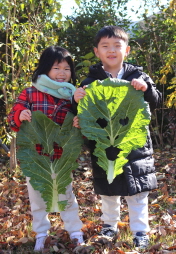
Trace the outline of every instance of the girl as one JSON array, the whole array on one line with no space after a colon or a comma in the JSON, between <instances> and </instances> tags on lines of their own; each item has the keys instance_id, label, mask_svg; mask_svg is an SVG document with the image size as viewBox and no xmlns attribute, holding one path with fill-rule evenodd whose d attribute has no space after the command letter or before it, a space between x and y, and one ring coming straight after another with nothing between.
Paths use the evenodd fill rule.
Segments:
<instances>
[{"instance_id":1,"label":"girl","mask_svg":"<svg viewBox=\"0 0 176 254\"><path fill-rule=\"evenodd\" d=\"M66 49L56 46L50 46L44 50L40 58L38 66L34 72L32 78L32 86L23 90L17 99L8 117L8 121L11 128L15 131L19 131L20 126L23 120L31 121L31 112L38 110L42 111L49 118L61 126L68 111L71 111L71 98L75 90L76 78L72 58L70 54ZM36 242L34 251L39 251L43 249L45 241L47 237L47 232L50 228L50 221L49 221L45 203L39 191L34 190L29 181L30 180L27 176L27 184L33 220L33 229L36 233ZM59 212L64 223L64 226L70 235L71 240L77 238L77 244L83 243L83 232L80 231L82 227L82 223L79 218L78 213L78 206L76 198L72 191L71 183L67 188L65 195L61 194L59 196L59 200L68 200L68 204L65 211ZM62 157L62 148L55 143L54 146L54 152L53 159ZM43 154L41 145L37 145L36 148L39 154ZM73 85L69 83L62 83L65 82L69 82L72 81ZM53 89L57 85L59 89Z\"/></svg>"}]
</instances>

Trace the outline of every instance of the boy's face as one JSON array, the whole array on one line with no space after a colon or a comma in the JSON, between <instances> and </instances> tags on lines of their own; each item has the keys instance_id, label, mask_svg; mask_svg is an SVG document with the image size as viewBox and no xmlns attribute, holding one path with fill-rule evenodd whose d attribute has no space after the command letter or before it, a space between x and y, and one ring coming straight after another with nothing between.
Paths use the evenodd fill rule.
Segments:
<instances>
[{"instance_id":1,"label":"boy's face","mask_svg":"<svg viewBox=\"0 0 176 254\"><path fill-rule=\"evenodd\" d=\"M118 72L121 68L122 68L124 59L129 53L130 49L130 46L127 46L125 42L122 39L114 37L109 38L107 37L102 37L97 47L94 48L94 52L97 57L100 58L104 68L104 70L110 72L115 70L116 68Z\"/></svg>"}]
</instances>

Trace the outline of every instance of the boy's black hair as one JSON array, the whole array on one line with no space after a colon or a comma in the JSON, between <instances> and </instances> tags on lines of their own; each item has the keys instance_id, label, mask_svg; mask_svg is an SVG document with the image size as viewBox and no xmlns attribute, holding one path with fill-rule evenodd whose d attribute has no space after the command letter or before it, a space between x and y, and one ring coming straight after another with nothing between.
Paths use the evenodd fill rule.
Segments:
<instances>
[{"instance_id":1,"label":"boy's black hair","mask_svg":"<svg viewBox=\"0 0 176 254\"><path fill-rule=\"evenodd\" d=\"M74 67L74 63L72 59L72 57L69 51L61 47L57 46L50 46L44 50L39 60L38 66L33 73L32 78L32 82L36 82L39 75L44 74L48 75L48 74L51 69L53 65L56 61L59 63L63 61L66 61L69 65L71 70L71 74L72 84L75 85L76 85L76 76Z\"/></svg>"},{"instance_id":2,"label":"boy's black hair","mask_svg":"<svg viewBox=\"0 0 176 254\"><path fill-rule=\"evenodd\" d=\"M123 39L121 40L125 40L124 41L128 46L128 42L129 38L127 32L122 28L118 26L105 26L99 30L96 35L94 41L94 46L97 47L98 47L98 45L102 37L103 38L107 37L109 38L113 37Z\"/></svg>"}]
</instances>

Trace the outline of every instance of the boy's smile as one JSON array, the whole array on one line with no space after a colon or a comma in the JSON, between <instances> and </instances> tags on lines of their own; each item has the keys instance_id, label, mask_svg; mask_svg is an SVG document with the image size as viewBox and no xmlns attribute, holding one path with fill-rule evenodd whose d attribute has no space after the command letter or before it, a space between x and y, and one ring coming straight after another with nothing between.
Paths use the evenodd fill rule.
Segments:
<instances>
[{"instance_id":1,"label":"boy's smile","mask_svg":"<svg viewBox=\"0 0 176 254\"><path fill-rule=\"evenodd\" d=\"M109 72L114 76L112 77L116 77L123 65L124 58L129 54L130 48L122 39L116 37L112 37L108 38L109 37L102 37L97 47L94 48L94 52L97 57L100 58L104 68L104 70Z\"/></svg>"}]
</instances>

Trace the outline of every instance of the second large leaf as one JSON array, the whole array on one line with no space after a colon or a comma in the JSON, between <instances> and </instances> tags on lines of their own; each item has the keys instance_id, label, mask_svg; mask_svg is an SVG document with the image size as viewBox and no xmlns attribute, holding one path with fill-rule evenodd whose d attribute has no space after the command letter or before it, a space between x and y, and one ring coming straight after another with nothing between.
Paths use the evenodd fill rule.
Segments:
<instances>
[{"instance_id":1,"label":"second large leaf","mask_svg":"<svg viewBox=\"0 0 176 254\"><path fill-rule=\"evenodd\" d=\"M123 172L123 166L128 162L127 157L132 150L143 147L146 142L147 130L150 120L150 112L148 103L144 99L143 92L135 90L128 81L108 78L107 80L101 81L97 80L90 84L86 90L86 96L82 99L80 101L78 105L78 112L79 122L83 135L87 137L90 140L96 140L96 147L93 154L98 157L98 165L106 171L108 182L111 183L115 177Z\"/></svg>"},{"instance_id":2,"label":"second large leaf","mask_svg":"<svg viewBox=\"0 0 176 254\"><path fill-rule=\"evenodd\" d=\"M73 119L74 115L72 113L68 112L62 126L60 126L47 117L47 116L40 111L32 112L32 122L25 121L23 122L17 135L17 144L19 148L17 153L17 157L20 162L20 166L25 176L30 177L30 182L34 190L38 190L46 204L48 212L56 212L63 211L66 207L67 201L58 200L59 194L65 194L66 187L72 182L71 173L78 165L76 160L81 150L82 140L82 135L79 129L73 127ZM59 147L62 147L63 151L61 157L53 160L54 148L54 143L57 143ZM39 155L36 149L36 144L42 145L43 149L43 155Z\"/></svg>"}]
</instances>

